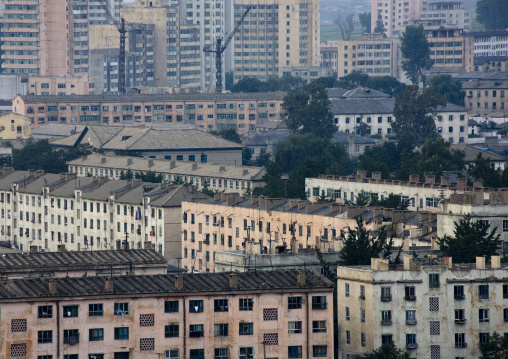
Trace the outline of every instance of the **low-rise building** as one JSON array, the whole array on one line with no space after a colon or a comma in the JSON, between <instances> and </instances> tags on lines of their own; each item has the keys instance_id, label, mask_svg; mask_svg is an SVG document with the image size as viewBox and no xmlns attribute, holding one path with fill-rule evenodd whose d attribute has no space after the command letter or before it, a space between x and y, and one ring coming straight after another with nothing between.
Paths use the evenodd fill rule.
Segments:
<instances>
[{"instance_id":1,"label":"low-rise building","mask_svg":"<svg viewBox=\"0 0 508 359\"><path fill-rule=\"evenodd\" d=\"M397 347L408 352L410 357L421 358L474 358L480 355L479 344L488 341L493 332L504 333L508 319L508 309L506 303L508 296L508 279L506 267L501 264L499 256L492 256L490 266L485 264L485 257L477 257L476 264L453 264L451 256L438 260L433 255L428 258L415 258L410 254L405 254L403 266L391 267L384 259L372 258L371 266L340 266L337 270L337 298L339 329L339 358L344 359L372 351L384 344L394 343Z\"/></svg>"},{"instance_id":2,"label":"low-rise building","mask_svg":"<svg viewBox=\"0 0 508 359\"><path fill-rule=\"evenodd\" d=\"M285 92L277 92L253 93L216 93L212 94L202 93L151 95L130 94L122 95L103 94L98 95L40 96L16 96L12 104L13 112L31 117L32 127L37 127L48 123L83 124L137 124L192 124L207 130L213 129L234 128L241 134L256 129L257 124L272 121L280 121L281 106Z\"/></svg>"},{"instance_id":3,"label":"low-rise building","mask_svg":"<svg viewBox=\"0 0 508 359\"><path fill-rule=\"evenodd\" d=\"M120 179L121 175L126 173L130 170L134 174L138 172L145 173L152 171L157 175L162 175L164 182L173 183L193 184L199 191L206 187L214 191L230 193L244 193L265 185L264 176L267 170L263 167L243 166L234 166L217 164L182 161L149 159L123 156L109 156L97 154L93 154L67 162L69 171L79 177L86 177L90 175L105 177L113 179Z\"/></svg>"},{"instance_id":4,"label":"low-rise building","mask_svg":"<svg viewBox=\"0 0 508 359\"><path fill-rule=\"evenodd\" d=\"M88 276L79 278L33 279L19 279L0 283L2 315L0 322L2 337L1 355L6 358L52 356L56 353L65 358L99 358L138 359L150 357L179 358L251 358L265 357L291 358L334 358L333 325L333 282L313 271L279 271L231 274L225 273L193 274L136 275L105 278Z\"/></svg>"},{"instance_id":5,"label":"low-rise building","mask_svg":"<svg viewBox=\"0 0 508 359\"><path fill-rule=\"evenodd\" d=\"M19 253L4 253L0 258L0 271L4 277L11 279L30 278L47 278L97 276L142 275L165 274L167 270L167 259L152 249L150 242L144 242L149 249L109 250L91 251L65 251L65 244L59 245L57 252L37 252L37 246L32 246L29 252Z\"/></svg>"},{"instance_id":6,"label":"low-rise building","mask_svg":"<svg viewBox=\"0 0 508 359\"><path fill-rule=\"evenodd\" d=\"M469 34L474 37L474 56L508 56L508 30L488 30L490 31L472 32Z\"/></svg>"},{"instance_id":7,"label":"low-rise building","mask_svg":"<svg viewBox=\"0 0 508 359\"><path fill-rule=\"evenodd\" d=\"M112 180L102 177L77 178L75 174L45 174L41 171L15 171L3 167L0 179L0 227L2 240L9 241L22 250L27 250L33 246L45 251L57 251L59 245L65 245L70 251L116 249L124 247L142 249L146 242L151 242L151 247L168 259L176 259L181 257L181 233L180 222L182 201L199 201L209 198L191 187L177 185L144 183L139 180Z\"/></svg>"},{"instance_id":8,"label":"low-rise building","mask_svg":"<svg viewBox=\"0 0 508 359\"><path fill-rule=\"evenodd\" d=\"M9 111L10 112L0 112L0 137L2 140L27 139L31 137L31 129L30 120L28 117L14 113Z\"/></svg>"},{"instance_id":9,"label":"low-rise building","mask_svg":"<svg viewBox=\"0 0 508 359\"><path fill-rule=\"evenodd\" d=\"M226 165L242 165L242 145L211 134L194 126L169 126L87 126L81 131L64 138L52 141L51 145L67 149L86 144L106 154L111 155L120 153L129 155L140 156L151 159L159 159L183 161L202 163L214 163Z\"/></svg>"},{"instance_id":10,"label":"low-rise building","mask_svg":"<svg viewBox=\"0 0 508 359\"><path fill-rule=\"evenodd\" d=\"M90 90L89 82L87 76L30 76L28 79L29 86L28 93L31 95L88 95Z\"/></svg>"},{"instance_id":11,"label":"low-rise building","mask_svg":"<svg viewBox=\"0 0 508 359\"><path fill-rule=\"evenodd\" d=\"M327 68L332 70L334 79L338 77L338 46L336 41L332 41L334 42L329 42L321 43L320 48L320 66Z\"/></svg>"},{"instance_id":12,"label":"low-rise building","mask_svg":"<svg viewBox=\"0 0 508 359\"><path fill-rule=\"evenodd\" d=\"M476 114L484 116L493 113L504 112L508 111L508 100L505 99L508 95L508 80L504 72L504 80L497 80L491 79L462 81L462 89L466 92L465 105L470 114ZM483 75L489 75L489 73L483 73Z\"/></svg>"}]
</instances>

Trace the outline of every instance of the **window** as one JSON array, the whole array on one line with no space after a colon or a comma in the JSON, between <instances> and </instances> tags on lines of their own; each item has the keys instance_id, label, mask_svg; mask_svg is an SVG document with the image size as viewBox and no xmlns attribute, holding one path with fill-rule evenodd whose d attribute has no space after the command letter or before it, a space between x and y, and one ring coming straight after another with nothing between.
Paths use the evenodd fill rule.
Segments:
<instances>
[{"instance_id":1,"label":"window","mask_svg":"<svg viewBox=\"0 0 508 359\"><path fill-rule=\"evenodd\" d=\"M365 299L365 287L364 285L360 285L360 299Z\"/></svg>"},{"instance_id":2,"label":"window","mask_svg":"<svg viewBox=\"0 0 508 359\"><path fill-rule=\"evenodd\" d=\"M103 341L104 339L104 329L102 328L92 328L94 329L89 329L89 341Z\"/></svg>"},{"instance_id":3,"label":"window","mask_svg":"<svg viewBox=\"0 0 508 359\"><path fill-rule=\"evenodd\" d=\"M462 285L455 285L454 288L454 299L456 300L460 300L465 299L464 288L464 286Z\"/></svg>"},{"instance_id":4,"label":"window","mask_svg":"<svg viewBox=\"0 0 508 359\"><path fill-rule=\"evenodd\" d=\"M302 346L288 346L288 358L302 358Z\"/></svg>"},{"instance_id":5,"label":"window","mask_svg":"<svg viewBox=\"0 0 508 359\"><path fill-rule=\"evenodd\" d=\"M312 299L312 309L326 309L327 305L326 304L326 296L313 296Z\"/></svg>"},{"instance_id":6,"label":"window","mask_svg":"<svg viewBox=\"0 0 508 359\"><path fill-rule=\"evenodd\" d=\"M382 325L391 325L392 323L391 311L382 311L381 313Z\"/></svg>"},{"instance_id":7,"label":"window","mask_svg":"<svg viewBox=\"0 0 508 359\"><path fill-rule=\"evenodd\" d=\"M416 300L415 291L415 287L413 286L406 286L405 289L405 300L408 301L412 301Z\"/></svg>"},{"instance_id":8,"label":"window","mask_svg":"<svg viewBox=\"0 0 508 359\"><path fill-rule=\"evenodd\" d=\"M228 324L215 324L214 327L214 336L217 337L224 336L228 336Z\"/></svg>"},{"instance_id":9,"label":"window","mask_svg":"<svg viewBox=\"0 0 508 359\"><path fill-rule=\"evenodd\" d=\"M179 301L165 301L164 303L165 313L169 313L178 312L179 310Z\"/></svg>"},{"instance_id":10,"label":"window","mask_svg":"<svg viewBox=\"0 0 508 359\"><path fill-rule=\"evenodd\" d=\"M90 317L103 316L103 304L101 303L97 303L99 304L89 304L89 315Z\"/></svg>"},{"instance_id":11,"label":"window","mask_svg":"<svg viewBox=\"0 0 508 359\"><path fill-rule=\"evenodd\" d=\"M78 359L78 354L65 354L64 357L64 359ZM102 357L101 359L103 359Z\"/></svg>"},{"instance_id":12,"label":"window","mask_svg":"<svg viewBox=\"0 0 508 359\"><path fill-rule=\"evenodd\" d=\"M165 337L168 338L179 337L179 325L175 324L165 325Z\"/></svg>"},{"instance_id":13,"label":"window","mask_svg":"<svg viewBox=\"0 0 508 359\"><path fill-rule=\"evenodd\" d=\"M63 306L63 316L64 318L71 317L78 317L78 306L76 305L73 305L69 306Z\"/></svg>"},{"instance_id":14,"label":"window","mask_svg":"<svg viewBox=\"0 0 508 359\"><path fill-rule=\"evenodd\" d=\"M189 355L190 353L190 359L203 359L205 358L204 353L204 349L191 349Z\"/></svg>"},{"instance_id":15,"label":"window","mask_svg":"<svg viewBox=\"0 0 508 359\"><path fill-rule=\"evenodd\" d=\"M479 285L478 288L479 299L489 299L489 285Z\"/></svg>"},{"instance_id":16,"label":"window","mask_svg":"<svg viewBox=\"0 0 508 359\"><path fill-rule=\"evenodd\" d=\"M438 321L430 321L430 335L440 335L440 322Z\"/></svg>"},{"instance_id":17,"label":"window","mask_svg":"<svg viewBox=\"0 0 508 359\"><path fill-rule=\"evenodd\" d=\"M292 321L288 322L288 333L291 334L301 334L302 332L302 322L300 321Z\"/></svg>"},{"instance_id":18,"label":"window","mask_svg":"<svg viewBox=\"0 0 508 359\"><path fill-rule=\"evenodd\" d=\"M490 341L490 333L479 333L479 342L482 343L486 343Z\"/></svg>"},{"instance_id":19,"label":"window","mask_svg":"<svg viewBox=\"0 0 508 359\"><path fill-rule=\"evenodd\" d=\"M117 327L115 328L114 329L114 339L117 340L128 340L129 338L129 327Z\"/></svg>"},{"instance_id":20,"label":"window","mask_svg":"<svg viewBox=\"0 0 508 359\"><path fill-rule=\"evenodd\" d=\"M416 349L418 346L416 340L416 334L406 334L406 348L411 349Z\"/></svg>"},{"instance_id":21,"label":"window","mask_svg":"<svg viewBox=\"0 0 508 359\"><path fill-rule=\"evenodd\" d=\"M45 306L39 306L38 309L38 318L52 318L53 315L52 310L53 312L53 307L52 305L49 305Z\"/></svg>"},{"instance_id":22,"label":"window","mask_svg":"<svg viewBox=\"0 0 508 359\"><path fill-rule=\"evenodd\" d=\"M484 322L488 322L490 321L489 316L489 309L479 309L479 321L480 323Z\"/></svg>"},{"instance_id":23,"label":"window","mask_svg":"<svg viewBox=\"0 0 508 359\"><path fill-rule=\"evenodd\" d=\"M227 348L215 348L214 353L214 359L229 359L229 349Z\"/></svg>"},{"instance_id":24,"label":"window","mask_svg":"<svg viewBox=\"0 0 508 359\"><path fill-rule=\"evenodd\" d=\"M123 302L121 303L114 303L114 315L128 315L129 313L129 303L127 302Z\"/></svg>"},{"instance_id":25,"label":"window","mask_svg":"<svg viewBox=\"0 0 508 359\"><path fill-rule=\"evenodd\" d=\"M239 335L253 335L253 323L239 323Z\"/></svg>"},{"instance_id":26,"label":"window","mask_svg":"<svg viewBox=\"0 0 508 359\"><path fill-rule=\"evenodd\" d=\"M365 309L360 309L360 312L361 316L360 314L361 322L364 323L365 321Z\"/></svg>"},{"instance_id":27,"label":"window","mask_svg":"<svg viewBox=\"0 0 508 359\"><path fill-rule=\"evenodd\" d=\"M391 334L381 335L382 343L382 345L392 345L393 343L393 336Z\"/></svg>"},{"instance_id":28,"label":"window","mask_svg":"<svg viewBox=\"0 0 508 359\"><path fill-rule=\"evenodd\" d=\"M215 300L214 301L214 312L228 312L228 299L217 299Z\"/></svg>"},{"instance_id":29,"label":"window","mask_svg":"<svg viewBox=\"0 0 508 359\"><path fill-rule=\"evenodd\" d=\"M313 321L312 323L313 329L313 333L326 333L326 321L322 320L324 321Z\"/></svg>"},{"instance_id":30,"label":"window","mask_svg":"<svg viewBox=\"0 0 508 359\"><path fill-rule=\"evenodd\" d=\"M203 300L190 300L189 303L189 312L194 313L204 312L203 311Z\"/></svg>"},{"instance_id":31,"label":"window","mask_svg":"<svg viewBox=\"0 0 508 359\"><path fill-rule=\"evenodd\" d=\"M349 297L350 292L349 283L345 283L345 297Z\"/></svg>"},{"instance_id":32,"label":"window","mask_svg":"<svg viewBox=\"0 0 508 359\"><path fill-rule=\"evenodd\" d=\"M192 337L203 337L204 335L204 325L202 324L196 324L194 325L190 325L189 330L189 336Z\"/></svg>"},{"instance_id":33,"label":"window","mask_svg":"<svg viewBox=\"0 0 508 359\"><path fill-rule=\"evenodd\" d=\"M254 300L251 298L240 298L239 301L239 306L241 311L252 310L252 309L254 306Z\"/></svg>"},{"instance_id":34,"label":"window","mask_svg":"<svg viewBox=\"0 0 508 359\"><path fill-rule=\"evenodd\" d=\"M463 309L455 309L455 323L458 324L465 324L466 322L465 314L465 310Z\"/></svg>"},{"instance_id":35,"label":"window","mask_svg":"<svg viewBox=\"0 0 508 359\"><path fill-rule=\"evenodd\" d=\"M391 301L391 288L389 287L382 287L381 290L381 301L386 302L387 302Z\"/></svg>"},{"instance_id":36,"label":"window","mask_svg":"<svg viewBox=\"0 0 508 359\"><path fill-rule=\"evenodd\" d=\"M345 319L346 321L350 321L350 309L349 307L345 307Z\"/></svg>"},{"instance_id":37,"label":"window","mask_svg":"<svg viewBox=\"0 0 508 359\"><path fill-rule=\"evenodd\" d=\"M253 359L254 357L254 351L252 347L240 347L239 350L239 359Z\"/></svg>"},{"instance_id":38,"label":"window","mask_svg":"<svg viewBox=\"0 0 508 359\"><path fill-rule=\"evenodd\" d=\"M503 298L506 299L508 298L508 285L506 284L504 284L503 287Z\"/></svg>"},{"instance_id":39,"label":"window","mask_svg":"<svg viewBox=\"0 0 508 359\"><path fill-rule=\"evenodd\" d=\"M41 344L48 343L52 343L53 341L53 331L49 330L45 330L47 331L38 331L38 343Z\"/></svg>"},{"instance_id":40,"label":"window","mask_svg":"<svg viewBox=\"0 0 508 359\"><path fill-rule=\"evenodd\" d=\"M301 296L299 297L288 297L288 308L289 310L294 309L301 309L302 307L302 298Z\"/></svg>"},{"instance_id":41,"label":"window","mask_svg":"<svg viewBox=\"0 0 508 359\"><path fill-rule=\"evenodd\" d=\"M430 297L429 300L429 310L432 311L439 311L439 297Z\"/></svg>"},{"instance_id":42,"label":"window","mask_svg":"<svg viewBox=\"0 0 508 359\"><path fill-rule=\"evenodd\" d=\"M365 333L361 333L361 346L364 347L366 346L366 338Z\"/></svg>"},{"instance_id":43,"label":"window","mask_svg":"<svg viewBox=\"0 0 508 359\"><path fill-rule=\"evenodd\" d=\"M465 339L465 333L455 333L455 347L460 348L466 347L467 345Z\"/></svg>"},{"instance_id":44,"label":"window","mask_svg":"<svg viewBox=\"0 0 508 359\"><path fill-rule=\"evenodd\" d=\"M163 359L179 359L179 350L166 350L165 353L165 358Z\"/></svg>"},{"instance_id":45,"label":"window","mask_svg":"<svg viewBox=\"0 0 508 359\"><path fill-rule=\"evenodd\" d=\"M439 288L440 284L439 281L439 274L429 274L429 288Z\"/></svg>"},{"instance_id":46,"label":"window","mask_svg":"<svg viewBox=\"0 0 508 359\"><path fill-rule=\"evenodd\" d=\"M351 344L351 335L349 330L346 330L346 344Z\"/></svg>"}]
</instances>

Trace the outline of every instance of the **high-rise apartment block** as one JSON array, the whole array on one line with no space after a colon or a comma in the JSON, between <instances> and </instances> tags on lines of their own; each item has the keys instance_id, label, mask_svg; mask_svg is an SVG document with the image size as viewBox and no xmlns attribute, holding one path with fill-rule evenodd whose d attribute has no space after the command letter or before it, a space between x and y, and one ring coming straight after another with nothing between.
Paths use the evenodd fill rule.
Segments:
<instances>
[{"instance_id":1,"label":"high-rise apartment block","mask_svg":"<svg viewBox=\"0 0 508 359\"><path fill-rule=\"evenodd\" d=\"M473 38L464 33L463 29L459 29L455 27L445 27L441 25L439 26L430 26L425 28L424 31L430 46L430 57L434 67L462 67L468 71L473 71L474 67Z\"/></svg>"},{"instance_id":2,"label":"high-rise apartment block","mask_svg":"<svg viewBox=\"0 0 508 359\"><path fill-rule=\"evenodd\" d=\"M454 26L461 29L469 29L471 24L471 10L462 8L462 3L457 1L438 1L440 2L428 3L426 9L422 10L418 19L413 20L412 23L421 24L431 23L435 24Z\"/></svg>"},{"instance_id":3,"label":"high-rise apartment block","mask_svg":"<svg viewBox=\"0 0 508 359\"><path fill-rule=\"evenodd\" d=\"M371 11L372 15L371 20L371 26L373 30L376 26L377 14L381 14L383 23L386 30L385 34L389 37L400 36L403 32L406 26L410 24L410 19L418 19L422 10L426 8L427 0L371 0Z\"/></svg>"}]
</instances>

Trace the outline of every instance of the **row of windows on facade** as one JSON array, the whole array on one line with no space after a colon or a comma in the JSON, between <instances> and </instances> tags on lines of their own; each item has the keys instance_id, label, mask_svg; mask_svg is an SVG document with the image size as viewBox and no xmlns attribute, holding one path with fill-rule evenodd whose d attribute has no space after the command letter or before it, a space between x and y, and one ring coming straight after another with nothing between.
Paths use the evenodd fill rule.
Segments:
<instances>
[{"instance_id":1,"label":"row of windows on facade","mask_svg":"<svg viewBox=\"0 0 508 359\"><path fill-rule=\"evenodd\" d=\"M491 106L493 110L497 109L497 102L492 102ZM500 109L505 109L505 104L504 102L500 102ZM482 109L481 102L477 102L477 106L475 107L478 109ZM489 102L485 102L484 105L484 109L489 109ZM473 103L471 102L469 102L469 108L472 109L473 107Z\"/></svg>"}]
</instances>

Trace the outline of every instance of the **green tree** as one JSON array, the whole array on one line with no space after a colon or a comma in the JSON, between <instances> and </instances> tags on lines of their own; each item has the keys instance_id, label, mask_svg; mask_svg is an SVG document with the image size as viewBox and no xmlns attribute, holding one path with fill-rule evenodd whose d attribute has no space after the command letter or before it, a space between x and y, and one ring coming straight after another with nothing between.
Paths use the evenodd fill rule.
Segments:
<instances>
[{"instance_id":1,"label":"green tree","mask_svg":"<svg viewBox=\"0 0 508 359\"><path fill-rule=\"evenodd\" d=\"M378 206L388 208L392 208L398 210L406 210L409 204L409 200L403 201L400 195L395 195L397 194L390 193L390 194L382 199L374 198L373 197L369 203L369 206Z\"/></svg>"},{"instance_id":2,"label":"green tree","mask_svg":"<svg viewBox=\"0 0 508 359\"><path fill-rule=\"evenodd\" d=\"M207 131L211 134L221 137L226 140L227 140L241 144L243 142L242 141L240 137L235 128L229 127L216 131L218 130L213 130Z\"/></svg>"},{"instance_id":3,"label":"green tree","mask_svg":"<svg viewBox=\"0 0 508 359\"><path fill-rule=\"evenodd\" d=\"M376 26L374 30L374 33L381 34L385 35L386 29L383 22L381 13L378 13L376 22Z\"/></svg>"},{"instance_id":4,"label":"green tree","mask_svg":"<svg viewBox=\"0 0 508 359\"><path fill-rule=\"evenodd\" d=\"M480 343L479 347L481 354L481 359L501 359L508 358L508 339L505 335L501 336L498 332L494 332L490 337L488 342Z\"/></svg>"},{"instance_id":5,"label":"green tree","mask_svg":"<svg viewBox=\"0 0 508 359\"><path fill-rule=\"evenodd\" d=\"M200 192L208 196L213 198L215 193L214 191L209 188L209 184L207 180L204 180L203 185L203 187Z\"/></svg>"},{"instance_id":6,"label":"green tree","mask_svg":"<svg viewBox=\"0 0 508 359\"><path fill-rule=\"evenodd\" d=\"M399 349L393 344L385 344L369 353L359 356L359 359L409 359L409 354L403 350Z\"/></svg>"},{"instance_id":7,"label":"green tree","mask_svg":"<svg viewBox=\"0 0 508 359\"><path fill-rule=\"evenodd\" d=\"M460 81L454 79L451 75L447 74L442 74L431 77L429 81L429 87L437 93L441 95L445 98L447 102L455 104L461 106L465 106L465 91L462 90L462 86Z\"/></svg>"},{"instance_id":8,"label":"green tree","mask_svg":"<svg viewBox=\"0 0 508 359\"><path fill-rule=\"evenodd\" d=\"M351 34L353 33L354 29L355 21L355 17L354 13L351 13L345 16L339 15L334 21L335 25L337 25L341 34L343 40L347 40L346 41L351 39Z\"/></svg>"},{"instance_id":9,"label":"green tree","mask_svg":"<svg viewBox=\"0 0 508 359\"><path fill-rule=\"evenodd\" d=\"M479 0L476 4L476 8L477 20L484 25L487 30L504 29L508 28L508 2L505 0Z\"/></svg>"},{"instance_id":10,"label":"green tree","mask_svg":"<svg viewBox=\"0 0 508 359\"><path fill-rule=\"evenodd\" d=\"M337 87L345 89L354 89L361 86L365 86L367 81L368 81L369 77L367 74L363 74L359 72L355 71L354 71L349 74L338 79Z\"/></svg>"},{"instance_id":11,"label":"green tree","mask_svg":"<svg viewBox=\"0 0 508 359\"><path fill-rule=\"evenodd\" d=\"M384 226L380 228L377 235L366 229L366 224L361 217L357 217L356 222L356 229L348 228L347 235L341 230L340 238L343 242L343 247L340 252L339 264L347 266L354 265L370 265L372 258L380 258L389 259L392 253L395 248L393 244L393 238L387 239L388 235L387 230ZM399 248L399 254L394 262L399 262L401 248Z\"/></svg>"},{"instance_id":12,"label":"green tree","mask_svg":"<svg viewBox=\"0 0 508 359\"><path fill-rule=\"evenodd\" d=\"M381 76L377 77L368 77L367 81L365 82L364 86L384 93L389 95L393 97L397 95L399 92L403 91L406 86L395 78L391 76Z\"/></svg>"},{"instance_id":13,"label":"green tree","mask_svg":"<svg viewBox=\"0 0 508 359\"><path fill-rule=\"evenodd\" d=\"M413 84L417 84L421 81L423 83L423 87L426 87L426 74L425 72L431 68L432 64L430 57L430 47L424 34L423 26L407 26L401 38L401 51L403 59L402 67L406 74Z\"/></svg>"},{"instance_id":14,"label":"green tree","mask_svg":"<svg viewBox=\"0 0 508 359\"><path fill-rule=\"evenodd\" d=\"M235 84L234 83L231 87L231 92L262 92L266 91L267 86L266 82L264 82L258 79L250 78L245 78L240 80Z\"/></svg>"},{"instance_id":15,"label":"green tree","mask_svg":"<svg viewBox=\"0 0 508 359\"><path fill-rule=\"evenodd\" d=\"M377 145L365 150L365 151L359 158L359 169L367 170L367 175L371 176L373 172L381 172L382 178L384 179L388 179L391 173L396 171L399 169L401 160L401 151L396 142L384 142L383 145Z\"/></svg>"},{"instance_id":16,"label":"green tree","mask_svg":"<svg viewBox=\"0 0 508 359\"><path fill-rule=\"evenodd\" d=\"M427 88L420 94L417 85L408 86L396 96L393 113L396 120L390 124L397 137L397 141L401 148L411 150L416 147L420 147L427 139L434 139L438 137L434 119L431 113L436 110L439 105L443 106L447 103L442 97L431 89Z\"/></svg>"},{"instance_id":17,"label":"green tree","mask_svg":"<svg viewBox=\"0 0 508 359\"><path fill-rule=\"evenodd\" d=\"M502 243L500 239L500 234L496 235L497 227L490 230L490 224L484 221L478 220L473 220L470 214L466 214L459 221L454 223L454 238L447 235L437 239L438 244L446 256L451 256L456 263L473 263L479 255L489 257L496 254Z\"/></svg>"},{"instance_id":18,"label":"green tree","mask_svg":"<svg viewBox=\"0 0 508 359\"><path fill-rule=\"evenodd\" d=\"M320 137L329 138L338 130L334 122L331 110L331 102L329 101L327 91L322 85L310 84L299 90L287 93L284 97L282 107L282 117L284 122L293 133L312 133Z\"/></svg>"},{"instance_id":19,"label":"green tree","mask_svg":"<svg viewBox=\"0 0 508 359\"><path fill-rule=\"evenodd\" d=\"M502 173L500 170L496 170L494 164L489 161L488 159L483 157L481 153L479 153L473 162L468 166L467 171L468 175L476 179L483 179L483 185L486 187L500 187L504 186Z\"/></svg>"},{"instance_id":20,"label":"green tree","mask_svg":"<svg viewBox=\"0 0 508 359\"><path fill-rule=\"evenodd\" d=\"M271 162L271 154L269 153L260 153L256 158L254 161L254 165L260 167L267 167Z\"/></svg>"},{"instance_id":21,"label":"green tree","mask_svg":"<svg viewBox=\"0 0 508 359\"><path fill-rule=\"evenodd\" d=\"M242 165L245 166L252 166L252 152L250 148L245 147L242 151Z\"/></svg>"},{"instance_id":22,"label":"green tree","mask_svg":"<svg viewBox=\"0 0 508 359\"><path fill-rule=\"evenodd\" d=\"M225 75L225 89L230 91L234 83L234 78L233 71L228 71Z\"/></svg>"},{"instance_id":23,"label":"green tree","mask_svg":"<svg viewBox=\"0 0 508 359\"><path fill-rule=\"evenodd\" d=\"M323 85L326 88L332 88L336 86L337 85L337 81L336 78L332 77L320 77L316 79L311 83Z\"/></svg>"},{"instance_id":24,"label":"green tree","mask_svg":"<svg viewBox=\"0 0 508 359\"><path fill-rule=\"evenodd\" d=\"M162 183L163 179L163 175L162 174L156 175L158 174L154 171L149 171L145 172L137 172L134 177L137 179L141 179L143 182L156 183Z\"/></svg>"},{"instance_id":25,"label":"green tree","mask_svg":"<svg viewBox=\"0 0 508 359\"><path fill-rule=\"evenodd\" d=\"M371 31L371 13L369 12L364 12L358 14L359 21L362 27L364 33L370 33Z\"/></svg>"}]
</instances>

